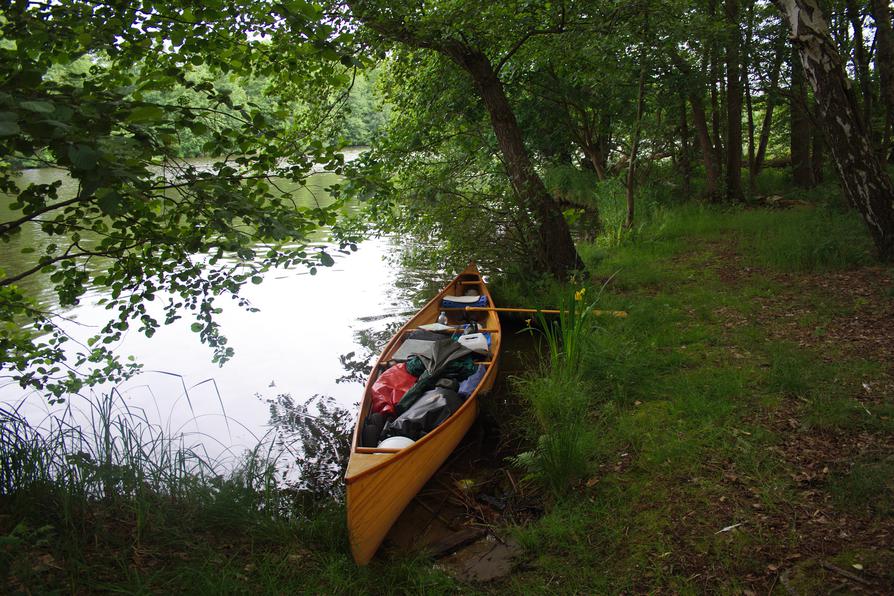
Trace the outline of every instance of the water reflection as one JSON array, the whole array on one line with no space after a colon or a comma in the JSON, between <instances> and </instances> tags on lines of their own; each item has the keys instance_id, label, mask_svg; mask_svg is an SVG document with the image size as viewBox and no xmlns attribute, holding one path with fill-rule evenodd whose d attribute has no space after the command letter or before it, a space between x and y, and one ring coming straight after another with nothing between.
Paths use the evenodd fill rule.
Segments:
<instances>
[{"instance_id":1,"label":"water reflection","mask_svg":"<svg viewBox=\"0 0 894 596\"><path fill-rule=\"evenodd\" d=\"M234 303L223 305L219 321L236 355L222 368L211 363L211 350L200 343L185 320L160 328L150 340L132 328L114 349L123 356L133 355L147 371L118 388L130 407L145 410L159 424L174 433L183 432L201 438L211 456L253 447L269 430L270 401L285 393L300 403L315 395L331 396L337 404L353 412L373 358L392 334L449 277L444 273L400 267L400 256L409 245L406 239L378 238L361 243L354 254L336 256L336 264L312 276L303 270L277 270L267 273L263 284L245 287L244 295L259 312L247 312ZM70 321L70 332L77 338L86 339L109 318L106 310L95 303L101 297L94 292L64 314ZM44 397L34 392L24 395L17 385L0 386L0 401L17 404L29 420L40 422L50 412ZM0 246L4 267L9 268L25 243L38 247L46 240L35 226L10 244ZM322 173L309 180L306 200L328 201L325 189L338 178ZM54 299L47 280L35 276L30 289L52 306ZM23 173L35 180L61 176L60 171L31 171ZM324 231L318 240L324 244Z\"/></svg>"}]
</instances>

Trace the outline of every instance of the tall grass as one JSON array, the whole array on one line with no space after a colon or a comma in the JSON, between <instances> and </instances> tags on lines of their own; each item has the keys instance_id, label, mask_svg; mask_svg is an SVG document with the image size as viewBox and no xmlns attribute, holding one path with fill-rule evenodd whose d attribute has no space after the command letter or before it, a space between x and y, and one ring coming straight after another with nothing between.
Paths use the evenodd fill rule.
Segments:
<instances>
[{"instance_id":1,"label":"tall grass","mask_svg":"<svg viewBox=\"0 0 894 596\"><path fill-rule=\"evenodd\" d=\"M586 287L575 292L573 300L564 300L555 319L539 312L535 315L539 324L539 330L542 334L548 347L550 368L553 377L576 378L579 374L579 367L581 356L581 345L591 328L593 312L596 302L585 304Z\"/></svg>"},{"instance_id":2,"label":"tall grass","mask_svg":"<svg viewBox=\"0 0 894 596\"><path fill-rule=\"evenodd\" d=\"M72 527L77 523L76 514L95 503L114 504L130 512L138 536L144 528L151 510L159 499L175 502L209 502L226 490L239 492L250 499L257 510L274 511L278 510L275 455L262 444L241 458L232 469L221 460L211 460L200 444L189 444L186 435L170 435L158 424L152 423L142 410L130 408L116 389L106 394L87 401L89 410L84 419L77 418L71 407L51 416L37 428L15 408L0 406L0 494L10 499L22 499L23 505L43 499L60 502L63 524Z\"/></svg>"},{"instance_id":3,"label":"tall grass","mask_svg":"<svg viewBox=\"0 0 894 596\"><path fill-rule=\"evenodd\" d=\"M104 395L90 397L83 412L70 404L81 402L70 396L65 407L36 424L21 413L21 407L0 406L0 545L0 585L10 580L55 591L63 584L74 590L93 589L89 574L105 578L123 562L129 574L116 578L111 586L120 591L145 591L144 581L161 588L151 569L136 569L125 561L147 548L172 565L164 591L194 591L186 584L235 586L243 581L238 570L255 560L268 560L264 550L254 551L261 544L272 545L281 558L283 549L294 549L298 535L307 546L321 544L337 556L348 560L342 508L338 501L347 442L346 412L322 398L299 405L284 396L270 404L274 430L242 454L229 451L212 459L201 444L210 437L169 431L151 420L142 409L132 408L116 389ZM231 549L222 578L208 564L219 548ZM35 552L55 563L56 577L35 572ZM289 570L277 568L275 581L292 582L301 577ZM318 444L311 450L298 444L307 436L315 436ZM283 586L273 591L295 591Z\"/></svg>"},{"instance_id":4,"label":"tall grass","mask_svg":"<svg viewBox=\"0 0 894 596\"><path fill-rule=\"evenodd\" d=\"M580 365L585 342L593 330L593 309L597 303L585 301L586 289L575 292L574 298L563 302L558 316L552 319L538 312L539 331L546 346L546 356L542 357L541 370L518 381L517 388L531 404L537 424L536 448L513 458L513 464L528 470L528 477L540 483L558 498L588 471L589 464L588 456L593 436L586 420L591 398L581 377Z\"/></svg>"}]
</instances>

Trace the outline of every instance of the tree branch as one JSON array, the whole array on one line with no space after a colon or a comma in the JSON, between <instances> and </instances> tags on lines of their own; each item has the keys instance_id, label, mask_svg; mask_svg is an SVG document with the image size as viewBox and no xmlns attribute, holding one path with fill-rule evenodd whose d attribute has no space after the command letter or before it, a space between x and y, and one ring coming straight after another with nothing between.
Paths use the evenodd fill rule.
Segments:
<instances>
[{"instance_id":1,"label":"tree branch","mask_svg":"<svg viewBox=\"0 0 894 596\"><path fill-rule=\"evenodd\" d=\"M76 197L51 205L47 205L34 212L12 221L0 224L0 236L7 234L11 231L25 224L50 211L61 208L86 200L86 197L76 196Z\"/></svg>"}]
</instances>

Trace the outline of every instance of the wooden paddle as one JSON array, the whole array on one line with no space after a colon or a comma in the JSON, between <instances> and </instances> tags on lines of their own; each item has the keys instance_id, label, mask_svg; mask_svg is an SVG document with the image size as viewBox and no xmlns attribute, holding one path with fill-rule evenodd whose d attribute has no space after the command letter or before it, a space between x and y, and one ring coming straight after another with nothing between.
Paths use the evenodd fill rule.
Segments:
<instances>
[{"instance_id":1,"label":"wooden paddle","mask_svg":"<svg viewBox=\"0 0 894 596\"><path fill-rule=\"evenodd\" d=\"M468 306L466 307L454 307L442 308L443 311L459 311L482 312L494 311L495 312L518 313L526 313L561 314L563 311L552 309L539 309L523 308L501 307L480 307ZM599 315L607 315L625 319L629 314L625 311L617 311L601 310L595 309L592 314Z\"/></svg>"}]
</instances>

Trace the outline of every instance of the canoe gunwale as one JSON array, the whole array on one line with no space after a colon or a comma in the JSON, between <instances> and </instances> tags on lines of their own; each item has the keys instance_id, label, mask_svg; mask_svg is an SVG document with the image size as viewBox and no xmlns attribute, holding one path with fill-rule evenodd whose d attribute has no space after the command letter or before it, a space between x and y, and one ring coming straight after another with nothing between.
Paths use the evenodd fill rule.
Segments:
<instances>
[{"instance_id":1,"label":"canoe gunwale","mask_svg":"<svg viewBox=\"0 0 894 596\"><path fill-rule=\"evenodd\" d=\"M386 355L391 354L396 343L403 339L404 335L416 326L419 318L433 306L438 306L441 299L452 288L458 285L479 285L486 296L489 304L493 303L488 289L474 263L470 264L450 282L397 331L382 350L364 389L364 395L351 443L351 455L380 455L382 461L352 475L346 474L345 481L349 485L399 460L409 456L425 444L434 440L469 408L478 408L477 400L482 388L489 388L496 371L501 341L498 337L497 350L486 363L487 370L476 388L459 408L447 419L412 445L399 450L362 447L359 444L363 423L369 411L371 388L378 376L377 372ZM467 275L474 275L478 277L478 281L462 280ZM495 332L500 333L499 327Z\"/></svg>"}]
</instances>

